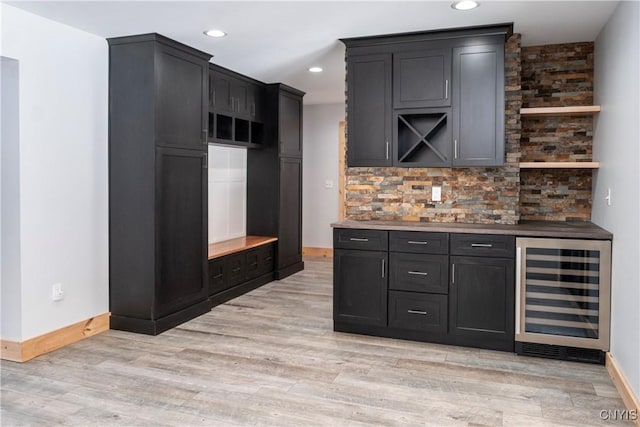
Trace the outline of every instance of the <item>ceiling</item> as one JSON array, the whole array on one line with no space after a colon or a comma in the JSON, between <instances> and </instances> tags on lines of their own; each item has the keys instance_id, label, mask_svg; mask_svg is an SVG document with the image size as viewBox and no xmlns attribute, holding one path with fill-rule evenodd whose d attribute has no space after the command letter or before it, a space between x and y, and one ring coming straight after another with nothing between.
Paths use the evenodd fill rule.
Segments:
<instances>
[{"instance_id":1,"label":"ceiling","mask_svg":"<svg viewBox=\"0 0 640 427\"><path fill-rule=\"evenodd\" d=\"M5 1L5 3L105 38L119 36L156 32L214 55L212 62L265 82L282 82L306 91L305 104L344 102L344 45L337 39L352 37L510 22L514 22L514 31L522 34L523 46L594 40L617 6L615 1L482 1L479 8L469 11L456 11L450 7L452 1L237 1ZM203 35L203 30L217 28L229 33L225 38L215 39ZM308 68L315 65L323 67L325 72L315 74L308 72Z\"/></svg>"}]
</instances>

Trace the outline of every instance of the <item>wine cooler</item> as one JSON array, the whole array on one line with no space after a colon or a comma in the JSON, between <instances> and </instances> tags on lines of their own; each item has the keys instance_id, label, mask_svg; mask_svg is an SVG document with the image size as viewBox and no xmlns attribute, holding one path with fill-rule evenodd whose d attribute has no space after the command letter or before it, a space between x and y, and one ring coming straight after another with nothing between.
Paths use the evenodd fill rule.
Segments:
<instances>
[{"instance_id":1,"label":"wine cooler","mask_svg":"<svg viewBox=\"0 0 640 427\"><path fill-rule=\"evenodd\" d=\"M516 321L515 330L516 352L520 354L597 363L604 363L604 352L609 349L610 307L610 285L611 241L531 238L516 238Z\"/></svg>"}]
</instances>

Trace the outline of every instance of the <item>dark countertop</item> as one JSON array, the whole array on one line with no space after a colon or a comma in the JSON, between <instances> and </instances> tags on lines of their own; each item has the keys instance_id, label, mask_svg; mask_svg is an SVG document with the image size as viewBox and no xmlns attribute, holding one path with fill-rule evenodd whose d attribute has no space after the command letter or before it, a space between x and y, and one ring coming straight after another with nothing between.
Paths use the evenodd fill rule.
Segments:
<instances>
[{"instance_id":1,"label":"dark countertop","mask_svg":"<svg viewBox=\"0 0 640 427\"><path fill-rule=\"evenodd\" d=\"M526 237L573 238L588 239L598 239L609 240L613 239L613 234L590 222L584 221L561 222L557 221L522 221L516 225L447 223L430 222L388 221L371 220L367 221L345 220L331 224L333 228L367 229L376 230L440 232L486 234L502 234Z\"/></svg>"}]
</instances>

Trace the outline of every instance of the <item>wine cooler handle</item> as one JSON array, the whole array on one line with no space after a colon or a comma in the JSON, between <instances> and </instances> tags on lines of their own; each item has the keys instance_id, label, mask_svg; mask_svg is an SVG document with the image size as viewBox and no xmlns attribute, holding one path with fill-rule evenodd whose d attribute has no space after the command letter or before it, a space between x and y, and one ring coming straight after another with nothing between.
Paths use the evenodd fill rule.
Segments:
<instances>
[{"instance_id":1,"label":"wine cooler handle","mask_svg":"<svg viewBox=\"0 0 640 427\"><path fill-rule=\"evenodd\" d=\"M522 255L522 248L517 246L516 251L516 273L515 294L515 334L517 337L520 333L521 299L521 287Z\"/></svg>"}]
</instances>

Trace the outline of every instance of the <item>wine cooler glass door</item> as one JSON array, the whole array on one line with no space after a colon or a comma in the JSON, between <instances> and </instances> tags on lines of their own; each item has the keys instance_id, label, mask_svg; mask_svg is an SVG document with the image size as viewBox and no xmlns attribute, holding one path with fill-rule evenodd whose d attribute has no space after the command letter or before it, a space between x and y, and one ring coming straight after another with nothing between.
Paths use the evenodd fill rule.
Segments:
<instances>
[{"instance_id":1,"label":"wine cooler glass door","mask_svg":"<svg viewBox=\"0 0 640 427\"><path fill-rule=\"evenodd\" d=\"M609 350L610 288L610 259L611 245L609 241L525 238L517 238L516 243L517 251L516 306L516 341L605 350Z\"/></svg>"}]
</instances>

